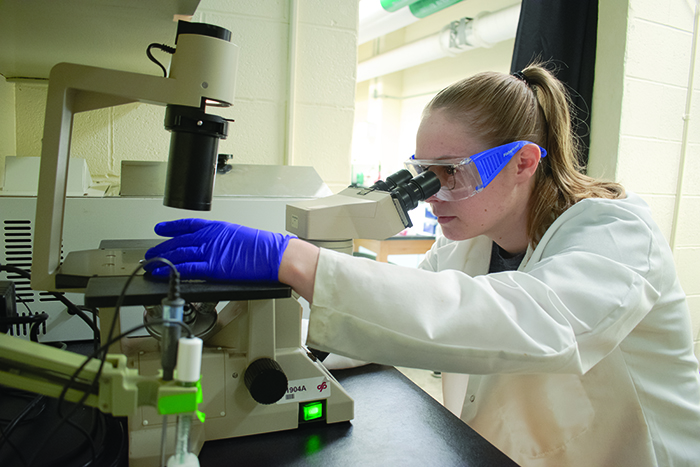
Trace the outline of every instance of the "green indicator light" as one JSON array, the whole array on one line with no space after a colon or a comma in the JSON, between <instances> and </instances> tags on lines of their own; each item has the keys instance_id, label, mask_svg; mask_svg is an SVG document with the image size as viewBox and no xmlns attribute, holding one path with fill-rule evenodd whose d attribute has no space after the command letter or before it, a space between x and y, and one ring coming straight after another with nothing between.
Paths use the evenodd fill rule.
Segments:
<instances>
[{"instance_id":1,"label":"green indicator light","mask_svg":"<svg viewBox=\"0 0 700 467\"><path fill-rule=\"evenodd\" d=\"M313 403L306 404L302 406L303 412L303 417L304 421L309 421L318 419L323 417L323 408L321 402L311 402Z\"/></svg>"}]
</instances>

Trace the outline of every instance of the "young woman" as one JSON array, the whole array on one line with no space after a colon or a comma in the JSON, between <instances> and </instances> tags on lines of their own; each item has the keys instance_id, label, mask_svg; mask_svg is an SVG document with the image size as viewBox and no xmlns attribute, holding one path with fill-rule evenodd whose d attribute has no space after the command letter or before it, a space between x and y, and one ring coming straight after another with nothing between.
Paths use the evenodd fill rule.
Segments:
<instances>
[{"instance_id":1,"label":"young woman","mask_svg":"<svg viewBox=\"0 0 700 467\"><path fill-rule=\"evenodd\" d=\"M439 176L442 190L428 199L443 231L419 269L402 268L320 249L298 239L226 223L187 219L158 225L155 232L172 237L147 254L173 260L184 277L230 280L278 280L288 284L311 303L308 344L315 348L366 361L470 375L458 415L467 423L522 466L700 466L700 386L697 361L694 357L688 308L675 271L671 251L644 201L619 185L583 176L577 161L566 90L543 65L533 65L514 75L483 73L457 83L440 92L426 107L417 135L415 156L406 163L417 172L431 170ZM161 267L152 274L168 274Z\"/></svg>"}]
</instances>

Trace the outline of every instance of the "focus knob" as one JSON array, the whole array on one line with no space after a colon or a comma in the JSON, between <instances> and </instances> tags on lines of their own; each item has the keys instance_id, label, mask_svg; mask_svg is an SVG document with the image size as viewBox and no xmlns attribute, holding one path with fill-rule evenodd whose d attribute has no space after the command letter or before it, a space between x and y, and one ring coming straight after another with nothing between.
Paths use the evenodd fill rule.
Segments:
<instances>
[{"instance_id":1,"label":"focus knob","mask_svg":"<svg viewBox=\"0 0 700 467\"><path fill-rule=\"evenodd\" d=\"M275 403L283 397L287 391L288 383L287 377L281 367L275 360L268 358L259 358L250 364L245 372L244 379L245 384L254 400L261 404L267 405Z\"/></svg>"}]
</instances>

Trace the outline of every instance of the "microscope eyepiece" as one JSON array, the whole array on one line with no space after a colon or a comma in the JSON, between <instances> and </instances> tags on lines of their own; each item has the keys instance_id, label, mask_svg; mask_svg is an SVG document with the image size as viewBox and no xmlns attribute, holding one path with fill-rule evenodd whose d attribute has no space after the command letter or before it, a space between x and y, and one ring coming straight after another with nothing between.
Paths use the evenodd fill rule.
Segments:
<instances>
[{"instance_id":1,"label":"microscope eyepiece","mask_svg":"<svg viewBox=\"0 0 700 467\"><path fill-rule=\"evenodd\" d=\"M428 199L439 191L441 185L437 175L431 171L424 172L413 178L411 174L408 170L403 169L387 177L385 181L379 180L369 190L382 191L390 193L396 205L403 211L402 215L402 219L407 227L411 226L410 219L407 212L418 206L419 202Z\"/></svg>"},{"instance_id":2,"label":"microscope eyepiece","mask_svg":"<svg viewBox=\"0 0 700 467\"><path fill-rule=\"evenodd\" d=\"M405 169L403 169L387 177L385 181L380 180L375 183L372 187L373 189L378 190L390 192L398 186L407 182L411 180L412 176L411 172Z\"/></svg>"},{"instance_id":3,"label":"microscope eyepiece","mask_svg":"<svg viewBox=\"0 0 700 467\"><path fill-rule=\"evenodd\" d=\"M436 174L430 171L427 171L399 185L392 191L392 195L399 199L400 203L407 212L417 207L419 202L428 199L439 191L440 187L440 183Z\"/></svg>"},{"instance_id":4,"label":"microscope eyepiece","mask_svg":"<svg viewBox=\"0 0 700 467\"><path fill-rule=\"evenodd\" d=\"M386 181L392 188L392 189L397 187L410 181L413 176L412 176L411 172L405 169L403 169L387 177Z\"/></svg>"}]
</instances>

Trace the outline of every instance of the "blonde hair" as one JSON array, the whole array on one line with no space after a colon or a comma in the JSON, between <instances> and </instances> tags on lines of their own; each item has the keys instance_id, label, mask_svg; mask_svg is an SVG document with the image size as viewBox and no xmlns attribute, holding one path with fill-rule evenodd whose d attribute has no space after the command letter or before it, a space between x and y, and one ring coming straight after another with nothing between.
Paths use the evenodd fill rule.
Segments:
<instances>
[{"instance_id":1,"label":"blonde hair","mask_svg":"<svg viewBox=\"0 0 700 467\"><path fill-rule=\"evenodd\" d=\"M571 101L565 86L541 63L534 63L522 70L517 76L493 72L481 73L453 84L439 92L425 108L425 114L437 110L445 111L448 116L468 127L470 132L493 147L521 140L531 141L546 149L548 155L542 159L535 175L535 182L529 205L527 232L530 243L534 247L554 221L564 212L582 199L591 198L617 199L625 196L625 189L618 183L595 179L584 174L584 168L578 163L579 143L572 130Z\"/></svg>"}]
</instances>

